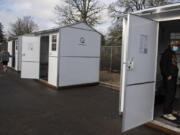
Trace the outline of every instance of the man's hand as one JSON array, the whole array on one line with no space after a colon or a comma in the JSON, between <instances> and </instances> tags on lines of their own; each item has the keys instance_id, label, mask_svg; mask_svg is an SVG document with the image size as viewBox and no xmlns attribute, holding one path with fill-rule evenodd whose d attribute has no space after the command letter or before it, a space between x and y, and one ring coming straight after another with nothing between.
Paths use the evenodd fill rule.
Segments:
<instances>
[{"instance_id":1,"label":"man's hand","mask_svg":"<svg viewBox=\"0 0 180 135\"><path fill-rule=\"evenodd\" d=\"M168 80L171 80L172 78L172 76L168 76Z\"/></svg>"}]
</instances>

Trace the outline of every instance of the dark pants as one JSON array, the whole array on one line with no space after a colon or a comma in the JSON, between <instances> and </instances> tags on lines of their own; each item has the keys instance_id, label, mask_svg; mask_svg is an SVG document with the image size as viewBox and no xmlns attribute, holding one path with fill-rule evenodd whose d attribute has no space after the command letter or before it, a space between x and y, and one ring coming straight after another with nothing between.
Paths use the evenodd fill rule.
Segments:
<instances>
[{"instance_id":1,"label":"dark pants","mask_svg":"<svg viewBox=\"0 0 180 135\"><path fill-rule=\"evenodd\" d=\"M5 64L7 66L8 65L8 61L4 61L2 62L4 66Z\"/></svg>"},{"instance_id":2,"label":"dark pants","mask_svg":"<svg viewBox=\"0 0 180 135\"><path fill-rule=\"evenodd\" d=\"M165 88L165 99L164 106L163 110L164 114L168 114L172 113L174 100L175 100L176 91L177 83L176 85L177 81L177 77L173 76L171 80L169 80L166 78L164 78Z\"/></svg>"}]
</instances>

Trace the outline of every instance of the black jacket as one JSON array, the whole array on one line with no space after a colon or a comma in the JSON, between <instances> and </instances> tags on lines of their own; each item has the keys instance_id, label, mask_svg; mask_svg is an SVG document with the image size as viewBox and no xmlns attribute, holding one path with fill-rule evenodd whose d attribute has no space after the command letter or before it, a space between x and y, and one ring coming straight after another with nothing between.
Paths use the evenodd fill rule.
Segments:
<instances>
[{"instance_id":1,"label":"black jacket","mask_svg":"<svg viewBox=\"0 0 180 135\"><path fill-rule=\"evenodd\" d=\"M165 50L161 57L160 64L161 73L163 77L173 76L177 76L178 74L178 70L176 56L175 52L174 52L169 48ZM173 59L174 58L176 59Z\"/></svg>"}]
</instances>

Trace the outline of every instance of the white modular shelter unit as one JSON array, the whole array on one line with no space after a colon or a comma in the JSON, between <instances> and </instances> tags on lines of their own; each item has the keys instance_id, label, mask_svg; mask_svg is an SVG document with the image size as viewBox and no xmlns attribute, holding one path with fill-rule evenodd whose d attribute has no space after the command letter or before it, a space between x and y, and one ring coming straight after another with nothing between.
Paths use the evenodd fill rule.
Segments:
<instances>
[{"instance_id":1,"label":"white modular shelter unit","mask_svg":"<svg viewBox=\"0 0 180 135\"><path fill-rule=\"evenodd\" d=\"M78 23L55 29L48 30L36 32L34 36L27 38L27 43L23 44L22 51L22 70L21 77L26 78L39 79L45 81L49 84L56 87L63 87L77 85L87 84L94 83L99 83L100 54L101 40L101 34L96 31L85 23Z\"/></svg>"},{"instance_id":2,"label":"white modular shelter unit","mask_svg":"<svg viewBox=\"0 0 180 135\"><path fill-rule=\"evenodd\" d=\"M123 112L123 116L122 131L126 131L146 123L154 120L154 115L155 105L154 107L155 100L155 96L157 80L157 76L159 73L159 66L158 62L162 52L168 47L168 43L172 40L170 34L180 32L180 14L179 16L180 8L180 4L173 4L171 5L154 8L144 10L131 13L124 17L123 24L123 39L121 67L121 73L120 103L119 112ZM180 130L173 127L179 134ZM172 126L167 126L168 128Z\"/></svg>"}]
</instances>

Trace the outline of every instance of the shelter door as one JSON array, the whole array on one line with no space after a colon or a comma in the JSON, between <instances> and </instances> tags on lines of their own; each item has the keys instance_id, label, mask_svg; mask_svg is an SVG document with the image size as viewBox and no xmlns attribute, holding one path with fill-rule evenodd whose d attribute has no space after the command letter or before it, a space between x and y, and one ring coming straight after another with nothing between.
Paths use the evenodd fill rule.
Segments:
<instances>
[{"instance_id":1,"label":"shelter door","mask_svg":"<svg viewBox=\"0 0 180 135\"><path fill-rule=\"evenodd\" d=\"M23 36L22 43L22 63L21 78L38 79L39 77L39 70L40 48L40 41L39 37L25 36L24 38Z\"/></svg>"},{"instance_id":2,"label":"shelter door","mask_svg":"<svg viewBox=\"0 0 180 135\"><path fill-rule=\"evenodd\" d=\"M126 39L123 49L124 49L123 64L122 68L124 68L124 75L121 81L121 85L125 85L120 89L124 91L124 100L123 119L122 132L126 131L141 125L152 120L153 120L154 101L155 93L156 68L157 48L157 42L158 24L157 22L137 16L129 14L128 16L127 27L125 37L126 35L125 41Z\"/></svg>"}]
</instances>

